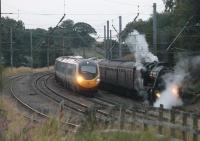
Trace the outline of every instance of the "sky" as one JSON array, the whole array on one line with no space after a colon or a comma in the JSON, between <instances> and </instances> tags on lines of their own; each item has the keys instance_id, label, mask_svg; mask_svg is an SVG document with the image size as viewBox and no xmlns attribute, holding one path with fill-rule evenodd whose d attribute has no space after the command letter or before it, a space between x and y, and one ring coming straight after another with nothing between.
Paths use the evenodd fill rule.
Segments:
<instances>
[{"instance_id":1,"label":"sky","mask_svg":"<svg viewBox=\"0 0 200 141\"><path fill-rule=\"evenodd\" d=\"M42 28L47 29L50 27L55 27L65 12L66 14L65 20L70 19L75 22L85 22L89 24L94 27L97 32L98 36L103 36L104 25L106 25L106 21L109 20L111 25L113 25L118 31L119 25L119 16L122 16L122 28L124 28L128 22L134 21L133 20L139 11L140 14L138 18L139 19L147 20L151 15L153 10L153 3L157 3L157 11L161 13L164 9L164 5L162 0L2 0L2 13L14 13L11 15L7 15L3 14L2 16L7 16L14 19L24 21L25 27L30 29L35 28ZM110 29L113 30L113 34L115 34L113 28ZM139 4L139 9L138 7Z\"/></svg>"}]
</instances>

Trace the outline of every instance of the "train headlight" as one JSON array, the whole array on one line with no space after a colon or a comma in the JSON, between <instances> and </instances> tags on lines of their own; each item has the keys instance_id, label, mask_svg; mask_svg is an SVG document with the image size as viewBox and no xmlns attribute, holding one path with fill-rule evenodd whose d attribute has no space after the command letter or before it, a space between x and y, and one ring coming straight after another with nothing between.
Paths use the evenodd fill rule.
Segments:
<instances>
[{"instance_id":1,"label":"train headlight","mask_svg":"<svg viewBox=\"0 0 200 141\"><path fill-rule=\"evenodd\" d=\"M179 87L175 85L173 86L172 86L171 90L173 95L178 97L179 95Z\"/></svg>"},{"instance_id":2,"label":"train headlight","mask_svg":"<svg viewBox=\"0 0 200 141\"><path fill-rule=\"evenodd\" d=\"M159 98L160 98L161 94L158 92L156 92L156 97Z\"/></svg>"},{"instance_id":3,"label":"train headlight","mask_svg":"<svg viewBox=\"0 0 200 141\"><path fill-rule=\"evenodd\" d=\"M97 77L96 82L100 82L100 78L98 78Z\"/></svg>"},{"instance_id":4,"label":"train headlight","mask_svg":"<svg viewBox=\"0 0 200 141\"><path fill-rule=\"evenodd\" d=\"M82 83L84 79L83 78L82 76L77 76L77 81L78 83Z\"/></svg>"}]
</instances>

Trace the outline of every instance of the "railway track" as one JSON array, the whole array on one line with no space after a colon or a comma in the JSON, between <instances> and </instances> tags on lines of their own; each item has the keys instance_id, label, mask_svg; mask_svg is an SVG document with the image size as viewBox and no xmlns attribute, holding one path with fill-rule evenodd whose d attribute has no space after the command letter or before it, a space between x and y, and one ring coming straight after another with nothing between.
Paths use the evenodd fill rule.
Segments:
<instances>
[{"instance_id":1,"label":"railway track","mask_svg":"<svg viewBox=\"0 0 200 141\"><path fill-rule=\"evenodd\" d=\"M89 110L93 108L93 107L88 106L87 104L81 103L74 99L72 99L57 92L55 90L48 86L48 83L49 79L53 77L53 75L51 74L45 79L45 83L44 83L46 88L54 94L60 97L65 101L71 102L72 103L76 105L78 105L83 108L85 108L84 112L83 110L79 111L82 113L85 113L89 111ZM102 115L106 117L109 116L109 113L106 112L102 110L97 110L98 113L101 118L101 114ZM100 106L95 103L94 102L94 107L98 107L99 108ZM102 109L102 104L101 106Z\"/></svg>"},{"instance_id":2,"label":"railway track","mask_svg":"<svg viewBox=\"0 0 200 141\"><path fill-rule=\"evenodd\" d=\"M119 101L115 101L115 98L122 98L118 96L113 96L116 97L111 100L107 99L109 98L104 98L99 95L97 95L92 98L87 97L80 95L78 95L74 93L67 92L68 94L72 95L77 98L76 99L80 98L80 97L89 101L93 102L95 106L94 106L97 110L97 112L107 117L113 116L110 114L113 114L113 110L117 111L117 113L115 113L116 117L115 119L117 119L120 114L119 112L122 108L126 107L128 108L124 111L127 112L124 114L130 115L130 113L134 111L134 110L130 108L131 106L129 105L128 107L127 103L120 103ZM53 89L51 85L48 83L53 83L47 81L54 81L54 75L50 74L48 78L46 80L46 87L51 91L55 93L59 93L55 90L55 88ZM63 87L59 85L55 86L60 88L58 89L64 89L65 91L67 90ZM136 106L140 107L144 105L138 103L133 105L138 105ZM143 110L137 110L137 112L145 113L143 111ZM73 100L74 103L78 102L75 100ZM98 109L108 109L106 110L100 110ZM54 85L56 85L55 83Z\"/></svg>"},{"instance_id":3,"label":"railway track","mask_svg":"<svg viewBox=\"0 0 200 141\"><path fill-rule=\"evenodd\" d=\"M55 92L51 90L46 87L46 80L49 76L49 74L44 74L40 76L35 80L34 81L34 87L37 89L35 90L39 92L50 99L54 102L58 104L59 104L64 101L64 108L66 109L70 109L74 111L79 114L79 113L84 114L88 107L86 105L78 103L74 101L70 100L70 99Z\"/></svg>"},{"instance_id":4,"label":"railway track","mask_svg":"<svg viewBox=\"0 0 200 141\"><path fill-rule=\"evenodd\" d=\"M31 106L32 105L27 104L27 102L22 100L23 99L19 98L15 92L15 88L14 90L13 86L16 81L20 81L20 79L22 79L27 75L21 75L14 77L10 77L9 79L11 82L9 89L11 94L18 102L22 106L27 110L29 114L25 115L25 113L23 116L28 119L32 121L40 123L39 122L52 118L50 116L44 113L43 113L36 109ZM75 132L79 127L80 126L72 123L64 122L62 122L63 127L65 127L64 130Z\"/></svg>"},{"instance_id":5,"label":"railway track","mask_svg":"<svg viewBox=\"0 0 200 141\"><path fill-rule=\"evenodd\" d=\"M132 113L135 113L142 116L147 112L146 109L154 109L149 112L148 110L148 118L157 120L158 116L157 114L156 116L156 111L160 110L157 108L150 107L146 107L142 104L137 102L133 104L133 106L128 105L130 104L124 103L119 103L120 97L118 96L111 95L109 98L101 95L96 95L95 97L91 98L90 98L75 94L75 93L67 91L66 89L61 86L60 88L57 86L60 86L55 84L51 81L55 81L53 77L54 77L52 73L41 73L39 74L33 74L38 76L33 80L33 86L37 94L38 93L39 93L43 95L52 101L57 104L64 103L63 105L65 110L67 111L71 110L73 111L81 117L85 118L89 111L94 108L98 119L104 119L102 120L108 119L112 116L115 120L119 119L119 114L121 117L121 112L122 108L125 108L123 112L124 116L128 117L132 116ZM44 119L49 118L47 114L42 113L39 111L33 111L34 109L32 111L37 114L43 116ZM85 99L82 101L88 101L93 104L92 106L87 104L87 102L80 102L79 98L80 99ZM61 88L66 92L67 92L67 95L63 94L59 92ZM12 93L14 93L13 87L10 88ZM11 78L16 81L17 81L18 77L14 78ZM23 78L23 76L19 76L19 80ZM170 119L167 115L166 120ZM24 105L28 105L29 107L31 106L25 103ZM74 124L70 125L74 127ZM12 83L11 87L12 86L13 85L13 81ZM117 101L117 97L119 98ZM75 125L76 127L79 125Z\"/></svg>"},{"instance_id":6,"label":"railway track","mask_svg":"<svg viewBox=\"0 0 200 141\"><path fill-rule=\"evenodd\" d=\"M99 112L103 115L108 116L106 117L110 116L111 113L110 112L114 109L116 111L118 111L123 108L126 108L125 113L125 114L130 115L132 115L129 113L135 112L139 113L144 114L145 110L140 107L146 107L147 105L139 103L134 101L134 106L131 106L126 103L121 102L120 104L119 100L117 101L116 102L116 98L122 98L118 96L114 96L114 98L112 100L108 98L103 97L99 95L97 95L92 98L87 97L79 95L77 97L77 95L73 93L72 95L78 98L81 97L90 101L94 103L96 108L99 109L104 109L106 108L110 110L109 112L103 112L105 111L99 110L96 111ZM54 93L57 93L56 90L51 88L52 87L47 84L53 82L47 82L51 80L49 79L54 79L54 75L52 74L51 73L47 79L46 78L46 83L45 83L47 88ZM149 114L153 117L151 118L156 118L153 114ZM71 101L77 103L76 99ZM63 89L65 89L61 86L58 88ZM69 98L67 97L62 95L60 96L64 97ZM83 104L84 107L87 105ZM67 93L70 94L72 93Z\"/></svg>"},{"instance_id":7,"label":"railway track","mask_svg":"<svg viewBox=\"0 0 200 141\"><path fill-rule=\"evenodd\" d=\"M92 102L95 106L93 107L96 107L100 109L106 109L106 108L110 109L115 108L120 109L120 107L132 107L126 103L120 102L119 101L121 100L116 101L116 97L117 98L123 99L121 97L114 95L113 95L112 99L110 99L103 97L100 95L98 95L98 94L91 98L74 93L66 92L71 95L72 95L77 98L77 99L81 97L82 98ZM59 93L54 89L52 89L51 85L48 84L53 82L49 82L47 81L52 81L54 79L54 75L52 74L50 74L48 78L46 80L46 87L51 91L54 93ZM108 116L109 113L103 112L101 111L103 110L97 110L103 114L103 115ZM59 89L63 89L66 90L65 88L59 85L58 84ZM135 102L134 102L135 103L134 105L142 106L143 105ZM71 101L77 103L76 99ZM68 97L61 95L63 97L68 98ZM84 103L82 106L86 106Z\"/></svg>"}]
</instances>

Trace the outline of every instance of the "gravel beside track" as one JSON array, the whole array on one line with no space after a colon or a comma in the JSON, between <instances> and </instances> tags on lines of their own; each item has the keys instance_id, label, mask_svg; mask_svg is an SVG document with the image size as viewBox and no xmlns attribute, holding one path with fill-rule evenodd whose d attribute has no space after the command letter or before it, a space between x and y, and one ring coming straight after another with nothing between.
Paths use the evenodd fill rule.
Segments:
<instances>
[{"instance_id":1,"label":"gravel beside track","mask_svg":"<svg viewBox=\"0 0 200 141\"><path fill-rule=\"evenodd\" d=\"M27 110L25 111L23 111L25 117L26 117L34 121L39 122L51 117L54 117L56 114L58 118L59 113L60 115L59 109L59 105L54 103L43 96L35 92L32 86L33 78L36 77L35 74L30 74L26 75L23 75L9 78L11 82L10 85L10 92L15 99L25 108L22 108ZM66 118L64 122L63 120L63 126L68 127L68 129L73 130L73 129L78 127L79 125L68 122L66 122ZM65 118L68 117L68 119L73 115L68 116L66 115L70 113L66 111L64 119ZM76 121L71 118L70 120L74 121Z\"/></svg>"}]
</instances>

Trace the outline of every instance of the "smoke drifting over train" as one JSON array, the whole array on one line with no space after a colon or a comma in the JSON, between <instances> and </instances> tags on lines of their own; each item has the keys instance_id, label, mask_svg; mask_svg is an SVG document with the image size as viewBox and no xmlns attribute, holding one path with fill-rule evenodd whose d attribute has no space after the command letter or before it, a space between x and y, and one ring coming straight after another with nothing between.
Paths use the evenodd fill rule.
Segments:
<instances>
[{"instance_id":1,"label":"smoke drifting over train","mask_svg":"<svg viewBox=\"0 0 200 141\"><path fill-rule=\"evenodd\" d=\"M138 31L134 30L134 31L130 33L128 37L126 38L125 42L127 45L130 51L133 53L135 57L135 61L138 63L151 62L158 61L158 60L157 56L154 55L149 51L148 44L145 38L145 35L139 33Z\"/></svg>"},{"instance_id":2,"label":"smoke drifting over train","mask_svg":"<svg viewBox=\"0 0 200 141\"><path fill-rule=\"evenodd\" d=\"M159 107L161 103L162 105L163 103L164 108L166 108L171 109L173 105L174 106L179 106L183 104L182 100L181 99L178 94L179 88L182 84L184 78L186 74L184 72L180 72L180 74L178 70L174 70L176 71L173 73L165 74L167 75L163 76L163 80L164 80L166 85L166 89L162 92L159 99L157 99L157 100L154 104L155 107Z\"/></svg>"},{"instance_id":3,"label":"smoke drifting over train","mask_svg":"<svg viewBox=\"0 0 200 141\"><path fill-rule=\"evenodd\" d=\"M181 87L182 91L187 91L187 89L200 79L200 56L195 56L197 57L181 57L176 65L174 69L174 72L169 74L167 74L162 78L164 79L167 86L165 90L162 92L161 97L156 101L157 102L153 105L157 107L161 104L163 104L165 108L170 108L173 106L179 106L183 104L183 103L180 97L176 95L176 91L173 89L179 89L175 87Z\"/></svg>"},{"instance_id":4,"label":"smoke drifting over train","mask_svg":"<svg viewBox=\"0 0 200 141\"><path fill-rule=\"evenodd\" d=\"M135 74L135 80L134 84L136 89L139 91L143 90L143 81L141 71L141 69L145 69L143 65L143 63L147 62L151 62L158 61L158 60L157 56L154 55L149 51L148 44L147 42L144 34L140 34L137 30L133 30L125 40L125 42L132 54L134 55L137 68L136 67L137 72Z\"/></svg>"},{"instance_id":5,"label":"smoke drifting over train","mask_svg":"<svg viewBox=\"0 0 200 141\"><path fill-rule=\"evenodd\" d=\"M104 86L108 88L116 90L118 92L123 92L123 95L132 96L132 97L139 96L150 104L158 107L161 104L163 104L165 108L170 108L174 106L182 105L181 94L184 89L190 85L186 84L191 82L189 81L194 81L193 79L195 75L198 76L198 80L200 78L200 74L197 74L200 70L197 66L200 66L200 58L186 59L181 59L177 64L173 70L168 64L163 62L159 62L157 57L150 52L148 46L145 36L134 30L128 37L125 41L126 44L134 56L134 60L130 61L116 60L102 60L98 62L100 70L101 84L102 88Z\"/></svg>"},{"instance_id":6,"label":"smoke drifting over train","mask_svg":"<svg viewBox=\"0 0 200 141\"><path fill-rule=\"evenodd\" d=\"M179 89L176 87L182 87L183 85L184 80L188 75L189 77L189 72L187 68L186 61L187 63L188 59L181 59L176 65L173 73L165 74L167 75L163 76L163 80L165 81L166 85L166 89L161 93L161 97L156 101L154 105L155 107L159 107L160 104L163 104L165 108L172 108L172 106L179 106L183 104L183 103L180 97L175 94L174 89Z\"/></svg>"},{"instance_id":7,"label":"smoke drifting over train","mask_svg":"<svg viewBox=\"0 0 200 141\"><path fill-rule=\"evenodd\" d=\"M200 66L200 57L194 57L192 58L180 59L174 69L174 71L166 74L161 78L165 81L165 86L166 88L160 93L162 94L158 94L158 98L154 104L154 106L159 107L161 103L162 104L163 104L165 108L170 108L173 106L179 106L183 104L183 103L178 93L180 93L180 88L183 90L187 89L187 87L190 87L191 82L195 82L194 78L196 78L200 79L200 72L199 74L200 68L197 66ZM145 68L142 64L149 62L158 62L158 58L149 51L148 44L145 38L145 35L140 34L138 31L134 30L133 32L129 34L129 35L125 41L129 49L134 55L137 66L137 72L135 76L136 78L134 84L136 89L140 91L144 89L142 83L143 85L143 79L140 71Z\"/></svg>"}]
</instances>

